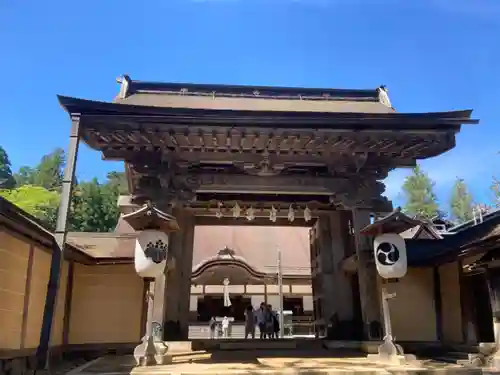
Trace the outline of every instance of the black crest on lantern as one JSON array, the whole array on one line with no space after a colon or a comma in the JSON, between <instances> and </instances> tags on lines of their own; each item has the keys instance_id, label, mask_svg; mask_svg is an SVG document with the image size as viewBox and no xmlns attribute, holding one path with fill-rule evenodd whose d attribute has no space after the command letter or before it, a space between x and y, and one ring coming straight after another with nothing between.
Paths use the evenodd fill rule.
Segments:
<instances>
[{"instance_id":1,"label":"black crest on lantern","mask_svg":"<svg viewBox=\"0 0 500 375\"><path fill-rule=\"evenodd\" d=\"M400 252L398 248L393 244L389 242L384 242L379 244L376 250L376 255L378 262L384 266L391 266L397 263L400 257Z\"/></svg>"},{"instance_id":2,"label":"black crest on lantern","mask_svg":"<svg viewBox=\"0 0 500 375\"><path fill-rule=\"evenodd\" d=\"M149 240L144 251L146 257L151 259L154 263L158 264L166 260L168 245L160 239L154 242Z\"/></svg>"}]
</instances>

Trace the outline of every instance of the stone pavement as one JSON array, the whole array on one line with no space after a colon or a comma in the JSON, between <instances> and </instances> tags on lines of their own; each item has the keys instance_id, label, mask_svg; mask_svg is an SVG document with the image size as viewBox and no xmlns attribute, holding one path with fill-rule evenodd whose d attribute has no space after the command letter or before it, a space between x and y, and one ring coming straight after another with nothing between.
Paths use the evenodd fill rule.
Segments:
<instances>
[{"instance_id":1,"label":"stone pavement","mask_svg":"<svg viewBox=\"0 0 500 375\"><path fill-rule=\"evenodd\" d=\"M432 361L424 361L422 367L400 366L390 366L369 362L363 355L352 353L335 353L326 350L322 351L284 351L280 353L275 351L227 351L179 353L174 356L173 363L169 365L136 368L132 356L111 356L103 357L77 369L71 371L66 375L162 375L187 374L191 375L224 374L305 374L309 375L316 374L342 375L351 374L376 375L429 374L483 374L480 369L466 368L462 366Z\"/></svg>"}]
</instances>

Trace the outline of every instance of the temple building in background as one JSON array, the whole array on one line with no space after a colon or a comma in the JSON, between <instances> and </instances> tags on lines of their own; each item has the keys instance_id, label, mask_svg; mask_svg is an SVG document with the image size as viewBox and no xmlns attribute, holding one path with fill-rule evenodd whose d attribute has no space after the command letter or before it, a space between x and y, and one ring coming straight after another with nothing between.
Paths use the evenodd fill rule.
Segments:
<instances>
[{"instance_id":1,"label":"temple building in background","mask_svg":"<svg viewBox=\"0 0 500 375\"><path fill-rule=\"evenodd\" d=\"M282 259L284 309L293 312L294 316L313 318L313 305L311 285L311 273L309 227L235 226L199 226L195 228L189 312L191 323L206 322L213 316L233 316L237 322L244 320L244 311L250 304L256 309L262 301L277 307L279 303L279 292L277 282L277 250L281 249ZM125 221L120 220L115 233L69 233L69 242L86 251L91 255L97 257L133 258L136 234ZM231 301L231 307L225 307L223 301L223 283L225 278L229 281L228 289ZM161 321L161 312L157 312L156 321ZM161 293L155 298L162 298Z\"/></svg>"}]
</instances>

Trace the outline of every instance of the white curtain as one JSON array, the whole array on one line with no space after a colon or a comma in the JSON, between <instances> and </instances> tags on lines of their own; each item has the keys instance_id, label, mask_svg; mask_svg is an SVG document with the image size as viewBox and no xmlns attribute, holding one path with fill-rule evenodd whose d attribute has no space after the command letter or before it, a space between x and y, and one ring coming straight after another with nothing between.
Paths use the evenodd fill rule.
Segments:
<instances>
[{"instance_id":1,"label":"white curtain","mask_svg":"<svg viewBox=\"0 0 500 375\"><path fill-rule=\"evenodd\" d=\"M223 288L224 302L224 306L226 307L230 307L232 304L229 295L229 281L226 277L223 282Z\"/></svg>"}]
</instances>

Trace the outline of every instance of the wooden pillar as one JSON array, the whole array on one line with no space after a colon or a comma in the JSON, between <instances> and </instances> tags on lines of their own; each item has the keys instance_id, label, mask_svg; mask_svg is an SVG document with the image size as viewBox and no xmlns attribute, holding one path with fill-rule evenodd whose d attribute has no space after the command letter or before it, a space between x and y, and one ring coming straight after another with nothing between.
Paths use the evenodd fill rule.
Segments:
<instances>
[{"instance_id":1,"label":"wooden pillar","mask_svg":"<svg viewBox=\"0 0 500 375\"><path fill-rule=\"evenodd\" d=\"M317 227L317 244L320 250L319 254L320 268L320 279L322 303L321 301L322 316L325 322L327 326L334 318L336 311L336 304L338 303L335 298L335 290L336 286L334 280L334 274L335 270L333 256L330 220L329 214L323 214L318 218Z\"/></svg>"},{"instance_id":2,"label":"wooden pillar","mask_svg":"<svg viewBox=\"0 0 500 375\"><path fill-rule=\"evenodd\" d=\"M194 240L195 221L193 215L186 212L184 216L182 232L183 236L182 246L182 267L180 268L181 288L179 298L179 318L181 330L181 336L183 340L187 340L189 331L190 301L192 267L193 260Z\"/></svg>"},{"instance_id":3,"label":"wooden pillar","mask_svg":"<svg viewBox=\"0 0 500 375\"><path fill-rule=\"evenodd\" d=\"M434 302L436 317L436 336L438 341L443 341L443 310L442 312L443 307L441 291L441 279L438 265L433 268L433 287Z\"/></svg>"},{"instance_id":4,"label":"wooden pillar","mask_svg":"<svg viewBox=\"0 0 500 375\"><path fill-rule=\"evenodd\" d=\"M342 225L343 216L341 211L333 211L322 215L318 218L317 231L318 245L320 249L319 259L321 272L320 279L323 300L321 304L322 314L326 324L332 328L329 331L330 338L339 339L350 339L350 325L353 318L353 303L351 283L348 276L343 271L340 265L346 254L344 237L342 231L346 227Z\"/></svg>"},{"instance_id":5,"label":"wooden pillar","mask_svg":"<svg viewBox=\"0 0 500 375\"><path fill-rule=\"evenodd\" d=\"M373 257L372 238L368 236L360 235L360 230L370 224L370 212L366 210L353 209L353 224L355 239L356 253L358 260L358 272L360 298L363 322L364 339L380 339L380 329L381 325L380 306L380 298L377 286L378 277Z\"/></svg>"},{"instance_id":6,"label":"wooden pillar","mask_svg":"<svg viewBox=\"0 0 500 375\"><path fill-rule=\"evenodd\" d=\"M319 262L319 258L317 255L318 251L317 236L317 222L316 225L310 229L309 233L310 247L311 275L312 301L313 299L313 315L315 335L318 338L321 332L318 325L320 320L322 319L322 313L319 302L320 294L320 290L319 283L321 282L320 277L320 271L318 266Z\"/></svg>"},{"instance_id":7,"label":"wooden pillar","mask_svg":"<svg viewBox=\"0 0 500 375\"><path fill-rule=\"evenodd\" d=\"M171 260L175 266L171 270L167 266L164 285L163 320L163 339L172 341L177 340L179 341L188 339L189 320L189 304L193 253L194 233L194 218L185 211L179 208L173 212L179 224L181 230L171 234L169 240L169 251Z\"/></svg>"},{"instance_id":8,"label":"wooden pillar","mask_svg":"<svg viewBox=\"0 0 500 375\"><path fill-rule=\"evenodd\" d=\"M347 254L345 246L344 235L343 230L347 227L343 225L343 221L345 218L341 211L337 211L329 213L330 223L331 239L332 243L331 247L333 264L333 278L335 290L335 294L334 297L336 301L335 309L340 323L345 322L350 322L353 318L353 300L351 283L348 275L341 268L343 260Z\"/></svg>"},{"instance_id":9,"label":"wooden pillar","mask_svg":"<svg viewBox=\"0 0 500 375\"><path fill-rule=\"evenodd\" d=\"M494 268L496 269L487 269L486 273L491 306L493 318L493 328L495 340L497 347L499 347L500 341L500 269Z\"/></svg>"},{"instance_id":10,"label":"wooden pillar","mask_svg":"<svg viewBox=\"0 0 500 375\"><path fill-rule=\"evenodd\" d=\"M458 262L459 282L460 302L461 310L462 332L464 342L468 344L473 344L477 343L477 329L474 309L473 290L471 286L471 277L466 276L463 271L463 265L461 261Z\"/></svg>"}]
</instances>

